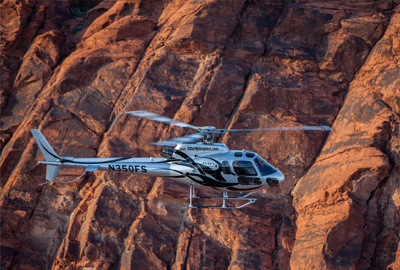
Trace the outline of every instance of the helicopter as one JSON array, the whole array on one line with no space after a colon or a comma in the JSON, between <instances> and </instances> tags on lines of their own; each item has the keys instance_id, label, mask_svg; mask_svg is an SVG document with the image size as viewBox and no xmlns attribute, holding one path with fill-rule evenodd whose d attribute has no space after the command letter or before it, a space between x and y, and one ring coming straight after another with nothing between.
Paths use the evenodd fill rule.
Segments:
<instances>
[{"instance_id":1,"label":"helicopter","mask_svg":"<svg viewBox=\"0 0 400 270\"><path fill-rule=\"evenodd\" d=\"M189 184L189 204L184 208L202 208L239 209L255 202L256 198L248 197L259 189L269 187L277 187L285 178L283 173L269 163L256 153L244 150L230 150L225 144L213 142L214 135L230 132L266 131L277 130L296 130L331 131L329 126L304 126L251 129L220 129L210 126L199 127L174 120L170 118L146 111L131 111L126 113L133 116L152 120L179 127L192 129L198 132L182 137L165 140L152 144L165 146L162 151L165 157L143 157L133 158L129 157L107 158L85 158L63 157L58 156L38 128L30 130L46 160L38 163L47 165L46 172L46 182L40 185L54 182L63 183L69 183L79 180L88 172L94 172L98 170L131 174L143 175L155 177L164 177L173 179L177 181ZM57 181L56 177L60 169L65 166L86 169L81 176L71 181ZM195 186L206 187L222 191L222 196L195 196ZM197 198L208 199L222 199L222 206L195 206L192 201ZM229 197L227 191L250 192L243 196ZM242 201L242 205L234 206L227 206L226 201ZM167 146L176 146L173 150ZM203 138L202 142L196 141Z\"/></svg>"}]
</instances>

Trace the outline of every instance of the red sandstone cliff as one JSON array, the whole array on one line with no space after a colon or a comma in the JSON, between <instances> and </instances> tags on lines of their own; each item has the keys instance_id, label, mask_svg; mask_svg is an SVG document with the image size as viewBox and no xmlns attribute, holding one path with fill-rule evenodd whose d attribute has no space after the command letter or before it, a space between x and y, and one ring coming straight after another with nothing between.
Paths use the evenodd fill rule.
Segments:
<instances>
[{"instance_id":1,"label":"red sandstone cliff","mask_svg":"<svg viewBox=\"0 0 400 270\"><path fill-rule=\"evenodd\" d=\"M399 1L233 0L188 1L184 0L54 0L1 1L1 63L1 137L0 173L1 177L1 269L400 269L400 10ZM39 128L60 155L81 157L136 156L159 155L160 149L148 143L182 134L183 130L124 115L125 110L148 110L189 123L230 128L252 128L301 124L333 126L333 132L326 139L324 134L311 132L275 132L226 135L219 139L231 148L255 151L277 166L287 176L284 185L260 192L256 203L241 210L179 210L185 203L188 187L167 179L133 177L128 183L125 175L97 172L73 184L39 186L44 181L45 167L36 163L43 158L29 132L30 128ZM59 178L67 180L81 173L74 171L64 171Z\"/></svg>"}]
</instances>

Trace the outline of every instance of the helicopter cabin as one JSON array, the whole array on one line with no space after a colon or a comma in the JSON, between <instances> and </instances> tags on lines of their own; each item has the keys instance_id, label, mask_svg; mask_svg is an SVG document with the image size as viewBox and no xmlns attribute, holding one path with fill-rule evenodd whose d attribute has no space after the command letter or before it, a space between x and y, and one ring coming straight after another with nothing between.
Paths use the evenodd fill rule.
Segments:
<instances>
[{"instance_id":1,"label":"helicopter cabin","mask_svg":"<svg viewBox=\"0 0 400 270\"><path fill-rule=\"evenodd\" d=\"M186 143L178 144L174 150L168 148L164 148L163 152L174 158L186 158L186 156L192 158L196 163L200 165L203 171L211 175L215 178L224 181L235 183L239 182L242 185L262 185L262 177L275 173L278 170L261 158L258 154L244 150L230 150L225 144L215 143L217 144L208 145L201 143Z\"/></svg>"}]
</instances>

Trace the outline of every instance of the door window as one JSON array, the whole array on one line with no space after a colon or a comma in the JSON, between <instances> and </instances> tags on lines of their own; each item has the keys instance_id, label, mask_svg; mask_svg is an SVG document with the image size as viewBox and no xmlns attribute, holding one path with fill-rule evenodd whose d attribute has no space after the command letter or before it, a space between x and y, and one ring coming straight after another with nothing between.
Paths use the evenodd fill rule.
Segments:
<instances>
[{"instance_id":1,"label":"door window","mask_svg":"<svg viewBox=\"0 0 400 270\"><path fill-rule=\"evenodd\" d=\"M222 164L222 173L227 174L232 174L229 163L227 162L229 161L223 161Z\"/></svg>"},{"instance_id":2,"label":"door window","mask_svg":"<svg viewBox=\"0 0 400 270\"><path fill-rule=\"evenodd\" d=\"M239 183L243 185L261 185L262 183L261 179L260 178L252 177L239 177L238 180Z\"/></svg>"},{"instance_id":3,"label":"door window","mask_svg":"<svg viewBox=\"0 0 400 270\"><path fill-rule=\"evenodd\" d=\"M250 176L256 176L258 175L252 162L248 161L234 161L233 164L234 171L239 175Z\"/></svg>"}]
</instances>

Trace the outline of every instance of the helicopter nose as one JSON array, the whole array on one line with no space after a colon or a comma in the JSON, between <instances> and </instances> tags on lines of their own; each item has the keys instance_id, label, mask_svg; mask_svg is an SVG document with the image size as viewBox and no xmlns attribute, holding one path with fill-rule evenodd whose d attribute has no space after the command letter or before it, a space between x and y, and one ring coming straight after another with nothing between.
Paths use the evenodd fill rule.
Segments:
<instances>
[{"instance_id":1,"label":"helicopter nose","mask_svg":"<svg viewBox=\"0 0 400 270\"><path fill-rule=\"evenodd\" d=\"M284 181L285 177L279 170L276 172L277 177L276 175L276 179L280 182Z\"/></svg>"},{"instance_id":2,"label":"helicopter nose","mask_svg":"<svg viewBox=\"0 0 400 270\"><path fill-rule=\"evenodd\" d=\"M284 176L280 171L276 171L276 172L272 174L267 176L266 180L267 184L271 187L275 187L279 186L279 183L283 181L285 177Z\"/></svg>"}]
</instances>

